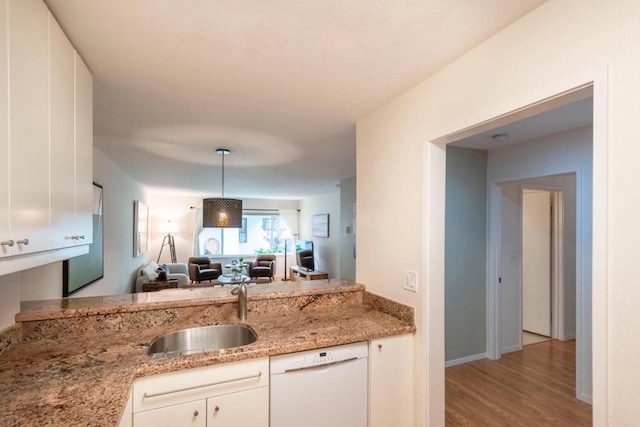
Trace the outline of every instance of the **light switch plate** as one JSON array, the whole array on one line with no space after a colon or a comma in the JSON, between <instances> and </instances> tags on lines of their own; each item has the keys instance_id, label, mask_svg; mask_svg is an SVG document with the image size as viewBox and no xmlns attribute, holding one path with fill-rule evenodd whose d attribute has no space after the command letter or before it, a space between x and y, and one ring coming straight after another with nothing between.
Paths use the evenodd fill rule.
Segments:
<instances>
[{"instance_id":1,"label":"light switch plate","mask_svg":"<svg viewBox=\"0 0 640 427\"><path fill-rule=\"evenodd\" d=\"M403 285L404 289L413 292L417 292L417 273L413 271L408 270L404 270L403 279Z\"/></svg>"}]
</instances>

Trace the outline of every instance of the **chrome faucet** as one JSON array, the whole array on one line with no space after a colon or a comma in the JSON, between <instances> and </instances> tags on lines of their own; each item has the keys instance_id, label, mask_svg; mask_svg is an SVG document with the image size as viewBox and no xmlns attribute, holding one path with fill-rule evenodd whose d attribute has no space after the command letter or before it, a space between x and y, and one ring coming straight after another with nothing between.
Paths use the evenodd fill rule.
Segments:
<instances>
[{"instance_id":1,"label":"chrome faucet","mask_svg":"<svg viewBox=\"0 0 640 427\"><path fill-rule=\"evenodd\" d=\"M238 295L238 317L240 321L246 320L247 316L247 286L245 282L241 283L235 288L231 292L232 295Z\"/></svg>"}]
</instances>

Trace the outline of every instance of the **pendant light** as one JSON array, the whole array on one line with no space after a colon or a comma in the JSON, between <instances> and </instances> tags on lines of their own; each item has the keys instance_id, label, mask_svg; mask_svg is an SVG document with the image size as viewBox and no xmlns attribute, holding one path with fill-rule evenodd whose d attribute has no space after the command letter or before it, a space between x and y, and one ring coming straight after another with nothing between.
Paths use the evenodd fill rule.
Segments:
<instances>
[{"instance_id":1,"label":"pendant light","mask_svg":"<svg viewBox=\"0 0 640 427\"><path fill-rule=\"evenodd\" d=\"M216 150L216 153L222 156L222 196L219 198L209 198L203 200L203 227L207 228L242 228L242 200L226 198L224 196L224 162L225 156L230 154L230 150L221 148Z\"/></svg>"}]
</instances>

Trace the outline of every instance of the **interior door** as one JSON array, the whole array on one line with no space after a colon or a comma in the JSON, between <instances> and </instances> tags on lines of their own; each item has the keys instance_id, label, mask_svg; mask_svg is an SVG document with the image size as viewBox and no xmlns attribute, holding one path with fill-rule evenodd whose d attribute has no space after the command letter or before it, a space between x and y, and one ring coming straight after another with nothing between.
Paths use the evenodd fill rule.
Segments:
<instances>
[{"instance_id":1,"label":"interior door","mask_svg":"<svg viewBox=\"0 0 640 427\"><path fill-rule=\"evenodd\" d=\"M523 190L523 256L523 330L546 336L551 336L551 195L549 191L533 190Z\"/></svg>"}]
</instances>

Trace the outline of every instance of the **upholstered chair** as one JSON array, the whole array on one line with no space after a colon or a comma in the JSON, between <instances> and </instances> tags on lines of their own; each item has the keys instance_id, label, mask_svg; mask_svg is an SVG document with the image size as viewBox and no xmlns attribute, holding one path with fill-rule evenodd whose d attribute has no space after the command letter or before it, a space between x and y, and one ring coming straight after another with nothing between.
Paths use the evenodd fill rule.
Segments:
<instances>
[{"instance_id":1,"label":"upholstered chair","mask_svg":"<svg viewBox=\"0 0 640 427\"><path fill-rule=\"evenodd\" d=\"M261 254L256 256L256 259L250 263L248 275L252 278L268 277L270 282L274 277L276 269L276 256L271 254Z\"/></svg>"},{"instance_id":2,"label":"upholstered chair","mask_svg":"<svg viewBox=\"0 0 640 427\"><path fill-rule=\"evenodd\" d=\"M212 263L209 257L192 257L188 259L189 269L189 277L192 283L194 282L209 281L217 279L222 273L222 267L220 263Z\"/></svg>"}]
</instances>

